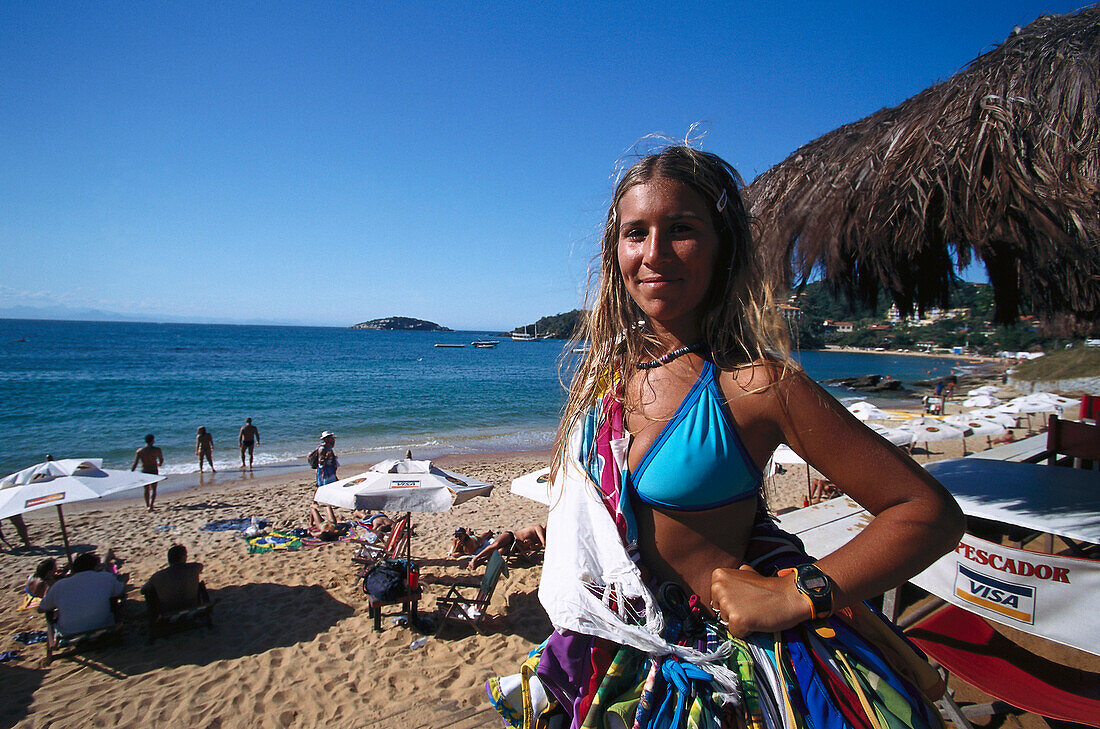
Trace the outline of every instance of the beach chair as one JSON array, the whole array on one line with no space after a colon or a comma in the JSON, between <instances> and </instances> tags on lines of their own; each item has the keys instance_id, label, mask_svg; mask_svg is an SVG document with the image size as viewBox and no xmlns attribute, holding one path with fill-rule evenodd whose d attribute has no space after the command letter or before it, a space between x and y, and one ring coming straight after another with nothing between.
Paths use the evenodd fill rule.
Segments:
<instances>
[{"instance_id":1,"label":"beach chair","mask_svg":"<svg viewBox=\"0 0 1100 729\"><path fill-rule=\"evenodd\" d=\"M461 591L462 585L452 584L445 596L437 601L442 609L441 617L445 620L455 620L468 623L480 632L480 625L483 620L500 577L508 572L504 556L498 551L492 554L487 564L476 596L472 598L464 596Z\"/></svg>"},{"instance_id":2,"label":"beach chair","mask_svg":"<svg viewBox=\"0 0 1100 729\"><path fill-rule=\"evenodd\" d=\"M1080 468L1095 468L1100 459L1100 425L1064 420L1055 415L1051 415L1048 422L1047 439L1047 465L1070 465Z\"/></svg>"},{"instance_id":3,"label":"beach chair","mask_svg":"<svg viewBox=\"0 0 1100 729\"><path fill-rule=\"evenodd\" d=\"M150 644L154 642L156 638L202 626L213 629L212 614L214 603L209 596L204 583L199 582L199 605L174 611L162 612L158 606L155 592L150 592L145 595L148 609L148 617L149 621L148 630L149 635L148 640Z\"/></svg>"},{"instance_id":4,"label":"beach chair","mask_svg":"<svg viewBox=\"0 0 1100 729\"><path fill-rule=\"evenodd\" d=\"M396 521L385 544L384 545L364 543L351 559L355 563L366 565L365 569L358 571L357 576L362 577L365 573L366 569L385 558L398 558L402 551L406 551L409 544L409 529L410 515L407 514Z\"/></svg>"},{"instance_id":5,"label":"beach chair","mask_svg":"<svg viewBox=\"0 0 1100 729\"><path fill-rule=\"evenodd\" d=\"M994 702L960 708L949 694L939 701L941 712L959 728L973 729L968 719L1004 713L1011 707L1052 719L1100 727L1100 674L1065 666L1033 654L997 631L981 617L951 604L910 627L905 634L947 672L994 698Z\"/></svg>"},{"instance_id":6,"label":"beach chair","mask_svg":"<svg viewBox=\"0 0 1100 729\"><path fill-rule=\"evenodd\" d=\"M419 572L415 564L407 559L388 559L384 561L396 565L402 565L404 569L403 580L400 591L384 599L380 599L368 593L368 612L372 619L375 631L381 631L381 608L390 605L400 604L408 615L408 625L416 626L418 601L422 593L422 588L419 583ZM364 569L364 591L368 588L369 583L366 578L366 573L371 569ZM386 565L381 560L376 567L380 569L385 569Z\"/></svg>"},{"instance_id":7,"label":"beach chair","mask_svg":"<svg viewBox=\"0 0 1100 729\"><path fill-rule=\"evenodd\" d=\"M57 628L57 611L51 611L44 614L47 623L46 656L45 663L49 665L61 650L68 649L67 655L84 650L119 644L122 640L122 625L117 621L112 625L86 631L67 634L62 634ZM113 608L117 614L117 603L112 602Z\"/></svg>"}]
</instances>

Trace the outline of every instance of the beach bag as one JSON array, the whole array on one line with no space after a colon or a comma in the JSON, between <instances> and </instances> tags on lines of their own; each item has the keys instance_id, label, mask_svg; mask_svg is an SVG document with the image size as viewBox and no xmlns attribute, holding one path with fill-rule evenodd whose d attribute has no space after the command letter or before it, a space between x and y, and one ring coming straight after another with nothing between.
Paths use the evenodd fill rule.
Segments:
<instances>
[{"instance_id":1,"label":"beach bag","mask_svg":"<svg viewBox=\"0 0 1100 729\"><path fill-rule=\"evenodd\" d=\"M313 450L307 457L307 462L310 467L315 469L319 467L319 462L320 448Z\"/></svg>"},{"instance_id":2,"label":"beach bag","mask_svg":"<svg viewBox=\"0 0 1100 729\"><path fill-rule=\"evenodd\" d=\"M410 591L410 571L415 570L415 565L404 560L384 559L370 569L364 578L364 590L372 600L382 602L395 600L404 596Z\"/></svg>"}]
</instances>

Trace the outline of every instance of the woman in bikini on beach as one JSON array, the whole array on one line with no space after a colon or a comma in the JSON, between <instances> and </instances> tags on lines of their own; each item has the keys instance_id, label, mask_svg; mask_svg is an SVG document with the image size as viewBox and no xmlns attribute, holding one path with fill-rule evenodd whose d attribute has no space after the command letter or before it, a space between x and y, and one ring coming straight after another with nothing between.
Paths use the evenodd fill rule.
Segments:
<instances>
[{"instance_id":1,"label":"woman in bikini on beach","mask_svg":"<svg viewBox=\"0 0 1100 729\"><path fill-rule=\"evenodd\" d=\"M537 681L574 726L595 720L589 712L615 712L624 723L674 722L672 705L685 701L675 719L715 727L752 723L762 712L811 715L824 727L824 714L859 724L843 710L815 705L814 678L790 655L812 653L805 629L905 581L956 545L964 525L961 513L949 494L914 461L860 423L788 358L783 326L757 259L737 173L717 156L678 145L641 159L618 182L606 222L600 254L601 276L583 336L591 346L574 379L555 448L554 489L540 598L557 629L538 656ZM875 516L862 532L839 550L813 561L768 518L763 502L761 465L784 442ZM852 665L876 665L875 685L903 686L914 716L930 721L927 703L910 696L909 687L862 652L866 647L829 619ZM608 553L602 542L576 549L609 516L624 553L615 583L610 566L596 571ZM621 565L635 563L640 597L632 598ZM508 706L501 684L490 683L490 694L498 708ZM741 702L727 700L732 684L740 685ZM746 699L767 690L769 702Z\"/></svg>"}]
</instances>

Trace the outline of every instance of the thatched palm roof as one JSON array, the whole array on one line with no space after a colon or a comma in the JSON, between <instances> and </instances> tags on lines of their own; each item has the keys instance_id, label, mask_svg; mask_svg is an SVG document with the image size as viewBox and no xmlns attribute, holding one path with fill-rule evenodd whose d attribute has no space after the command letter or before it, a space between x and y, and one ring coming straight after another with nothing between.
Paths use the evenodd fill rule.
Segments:
<instances>
[{"instance_id":1,"label":"thatched palm roof","mask_svg":"<svg viewBox=\"0 0 1100 729\"><path fill-rule=\"evenodd\" d=\"M755 180L745 191L770 269L804 282L815 268L837 287L871 302L882 284L904 311L944 304L954 273L976 258L984 262L993 287L999 321L1013 321L1022 301L1036 312L1073 314L1095 322L1100 314L1100 5L1070 15L1041 17L949 78L899 105L840 128L808 144Z\"/></svg>"}]
</instances>

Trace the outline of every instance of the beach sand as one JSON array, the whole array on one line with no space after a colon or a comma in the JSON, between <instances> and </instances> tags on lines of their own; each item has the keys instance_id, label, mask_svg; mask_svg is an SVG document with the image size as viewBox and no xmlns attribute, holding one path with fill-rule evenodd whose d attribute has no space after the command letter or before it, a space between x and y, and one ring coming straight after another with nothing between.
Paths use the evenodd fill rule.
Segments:
<instances>
[{"instance_id":1,"label":"beach sand","mask_svg":"<svg viewBox=\"0 0 1100 729\"><path fill-rule=\"evenodd\" d=\"M152 514L138 501L99 503L83 509L65 509L73 549L115 550L132 587L125 608L124 644L44 663L44 645L21 646L10 639L14 633L44 628L42 615L19 609L24 579L45 555L61 556L61 539L55 512L46 509L28 515L32 540L45 547L0 555L0 626L3 650L18 649L21 658L0 665L0 727L342 727L498 727L481 685L492 675L514 673L523 659L552 629L536 595L540 567L514 564L498 586L481 634L467 627L448 627L415 650L408 646L420 635L390 622L401 607L384 608L383 631L375 633L351 559L355 544L336 542L289 552L250 554L238 532L207 532L200 527L213 520L253 516L272 520L276 526L304 526L315 488L310 472L249 481L242 486L199 489L165 495ZM415 514L412 549L426 587L419 612L430 617L448 579L476 583L480 576L446 556L455 527L498 531L545 520L545 506L509 493L510 480L548 464L548 452L439 457L438 464L496 485L491 497L474 499L443 514ZM213 632L203 628L148 642L139 587L164 564L167 548L176 543L187 545L190 559L204 563L204 579L216 601ZM801 505L806 491L805 469L796 466L767 482L768 502L773 510ZM933 458L962 456L961 442L933 443ZM1006 726L1045 726L1035 716L1009 720ZM968 447L984 446L984 439L972 438Z\"/></svg>"}]
</instances>

